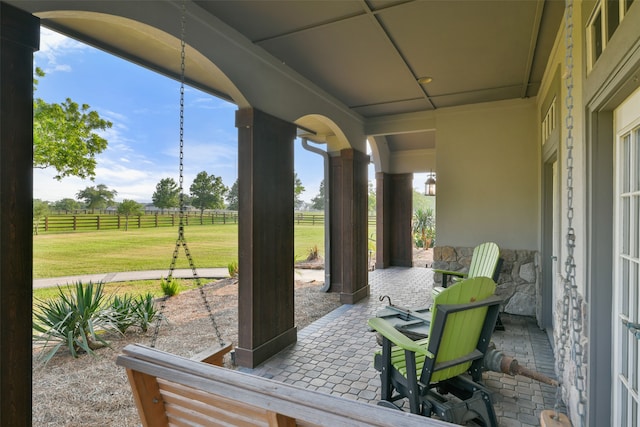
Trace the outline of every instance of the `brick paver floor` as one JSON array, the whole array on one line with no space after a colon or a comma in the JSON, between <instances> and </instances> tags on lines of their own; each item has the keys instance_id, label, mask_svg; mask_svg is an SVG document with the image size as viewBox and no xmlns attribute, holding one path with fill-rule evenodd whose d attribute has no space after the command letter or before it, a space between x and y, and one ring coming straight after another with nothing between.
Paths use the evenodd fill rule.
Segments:
<instances>
[{"instance_id":1,"label":"brick paver floor","mask_svg":"<svg viewBox=\"0 0 640 427\"><path fill-rule=\"evenodd\" d=\"M433 271L426 268L402 268L396 267L369 272L371 291L369 297L355 305L344 305L298 332L298 341L255 369L246 371L283 382L326 393L374 404L378 402L380 382L378 373L372 366L372 354L378 347L375 336L367 327L366 321L386 305L387 301L379 301L380 296L388 294L394 304L413 307L430 305L433 282ZM494 406L501 426L513 427L538 426L540 413L544 409L554 409L556 388L524 377L485 371L483 378L485 385L493 391ZM533 318L501 314L506 331L495 331L491 340L507 355L516 358L521 365L555 378L553 355L545 332L540 330Z\"/></svg>"}]
</instances>

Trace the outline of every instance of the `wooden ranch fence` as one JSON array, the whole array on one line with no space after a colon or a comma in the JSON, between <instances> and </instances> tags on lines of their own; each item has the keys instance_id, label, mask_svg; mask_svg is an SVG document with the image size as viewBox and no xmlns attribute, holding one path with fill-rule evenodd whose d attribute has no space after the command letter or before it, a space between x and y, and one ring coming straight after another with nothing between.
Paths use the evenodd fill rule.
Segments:
<instances>
[{"instance_id":1,"label":"wooden ranch fence","mask_svg":"<svg viewBox=\"0 0 640 427\"><path fill-rule=\"evenodd\" d=\"M67 232L124 229L127 222L126 216L121 215L100 213L102 214L59 214L49 215L34 222L34 233L39 232ZM234 224L238 224L238 213L233 211L217 211L215 212L206 212L202 215L198 212L189 212L184 214L184 225ZM170 214L153 213L128 217L128 228L148 228L174 226L179 225L179 214L174 213ZM320 214L295 213L294 220L296 225L324 225L324 215ZM375 225L375 215L369 218L369 225Z\"/></svg>"}]
</instances>

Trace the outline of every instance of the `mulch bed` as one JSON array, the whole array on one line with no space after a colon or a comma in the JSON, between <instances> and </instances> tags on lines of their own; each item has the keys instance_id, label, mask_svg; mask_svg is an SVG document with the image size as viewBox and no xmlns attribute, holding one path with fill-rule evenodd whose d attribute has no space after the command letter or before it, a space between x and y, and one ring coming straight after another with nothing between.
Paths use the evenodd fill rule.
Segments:
<instances>
[{"instance_id":1,"label":"mulch bed","mask_svg":"<svg viewBox=\"0 0 640 427\"><path fill-rule=\"evenodd\" d=\"M37 350L34 350L33 377L33 399L32 420L34 426L113 426L124 427L140 425L125 371L116 365L115 361L122 348L130 343L140 343L150 345L153 330L145 334L128 334L124 338L116 337L110 341L111 347L96 350L95 356L83 355L76 359L61 350L45 366L37 360ZM184 292L168 300L164 312L169 324L162 324L155 348L187 357L190 357L217 343L215 332L197 289ZM207 284L203 288L214 311L216 322L223 338L237 344L237 279L225 279ZM322 282L295 282L295 324L299 330L340 306L339 294L321 292ZM226 366L231 367L227 360Z\"/></svg>"}]
</instances>

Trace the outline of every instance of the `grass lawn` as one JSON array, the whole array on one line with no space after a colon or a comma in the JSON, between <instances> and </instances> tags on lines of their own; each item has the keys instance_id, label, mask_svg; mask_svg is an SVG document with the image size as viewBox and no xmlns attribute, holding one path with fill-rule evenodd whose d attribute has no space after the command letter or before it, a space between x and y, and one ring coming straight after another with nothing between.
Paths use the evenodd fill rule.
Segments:
<instances>
[{"instance_id":1,"label":"grass lawn","mask_svg":"<svg viewBox=\"0 0 640 427\"><path fill-rule=\"evenodd\" d=\"M33 251L34 279L99 273L169 269L178 234L177 227L154 228L70 233L60 234L41 234L33 237L34 247ZM238 225L193 225L185 227L185 239L197 268L220 267L226 268L229 263L238 259ZM294 229L295 235L295 260L304 260L312 248L316 245L321 255L324 255L324 225L296 225ZM176 268L189 268L187 257L181 247Z\"/></svg>"}]
</instances>

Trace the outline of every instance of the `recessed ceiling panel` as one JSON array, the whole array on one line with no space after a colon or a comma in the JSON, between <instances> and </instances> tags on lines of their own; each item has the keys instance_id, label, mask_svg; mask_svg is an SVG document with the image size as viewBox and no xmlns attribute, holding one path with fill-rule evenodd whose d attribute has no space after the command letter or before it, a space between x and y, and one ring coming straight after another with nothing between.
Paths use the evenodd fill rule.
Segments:
<instances>
[{"instance_id":1,"label":"recessed ceiling panel","mask_svg":"<svg viewBox=\"0 0 640 427\"><path fill-rule=\"evenodd\" d=\"M349 106L361 106L414 99L423 95L419 86L408 71L392 46L373 22L369 16L362 16L278 38L264 41L259 44L277 58L307 78L315 82Z\"/></svg>"},{"instance_id":2,"label":"recessed ceiling panel","mask_svg":"<svg viewBox=\"0 0 640 427\"><path fill-rule=\"evenodd\" d=\"M432 1L426 2L413 2L381 12L379 16L384 26L393 36L398 48L407 59L409 66L419 75L430 75L434 80L425 87L428 93L434 96L515 85L523 85L528 79L529 48L532 37L536 37L535 15L537 2L527 1Z\"/></svg>"},{"instance_id":3,"label":"recessed ceiling panel","mask_svg":"<svg viewBox=\"0 0 640 427\"><path fill-rule=\"evenodd\" d=\"M243 34L253 42L280 36L312 27L358 15L363 15L364 11L359 2L345 1L283 1L217 0L215 1L195 1L199 6L211 13L239 32Z\"/></svg>"}]
</instances>

